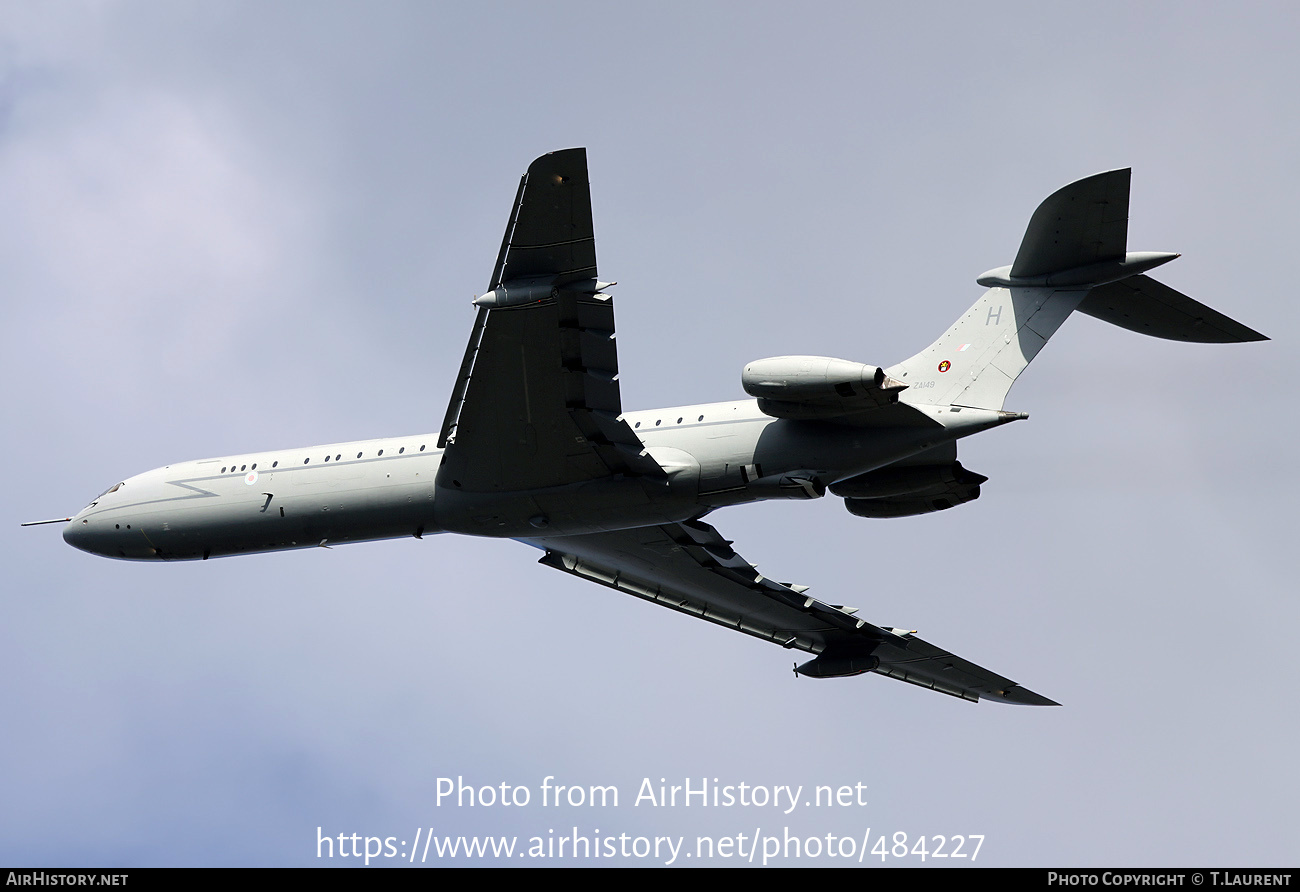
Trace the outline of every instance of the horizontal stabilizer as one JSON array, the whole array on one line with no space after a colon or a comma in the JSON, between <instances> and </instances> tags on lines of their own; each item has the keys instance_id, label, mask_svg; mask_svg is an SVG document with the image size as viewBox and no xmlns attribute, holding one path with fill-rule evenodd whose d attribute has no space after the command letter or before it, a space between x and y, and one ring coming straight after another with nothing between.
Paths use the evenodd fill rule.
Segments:
<instances>
[{"instance_id":1,"label":"horizontal stabilizer","mask_svg":"<svg viewBox=\"0 0 1300 892\"><path fill-rule=\"evenodd\" d=\"M1212 343L1232 343L1264 340L1268 338L1191 298L1144 275L1139 275L1094 288L1076 309L1081 312L1126 329L1160 338L1189 342Z\"/></svg>"},{"instance_id":2,"label":"horizontal stabilizer","mask_svg":"<svg viewBox=\"0 0 1300 892\"><path fill-rule=\"evenodd\" d=\"M1124 259L1126 252L1131 169L1121 169L1097 174L1067 185L1044 200L1033 214L1009 275L1019 278L1034 277L1101 262Z\"/></svg>"}]
</instances>

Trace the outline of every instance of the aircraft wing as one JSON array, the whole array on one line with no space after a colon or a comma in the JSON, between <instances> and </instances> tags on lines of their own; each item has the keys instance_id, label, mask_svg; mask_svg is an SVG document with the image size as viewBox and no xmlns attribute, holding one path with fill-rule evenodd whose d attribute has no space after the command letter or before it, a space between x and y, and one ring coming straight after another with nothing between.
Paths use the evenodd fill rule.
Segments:
<instances>
[{"instance_id":1,"label":"aircraft wing","mask_svg":"<svg viewBox=\"0 0 1300 892\"><path fill-rule=\"evenodd\" d=\"M858 674L869 671L975 702L981 699L1028 705L1060 705L1011 681L918 638L908 632L876 626L856 618L852 610L824 603L805 594L807 587L777 582L762 576L711 526L697 521L576 536L525 540L546 552L540 563L695 617L791 648L818 655L817 659L799 668L801 673L814 676Z\"/></svg>"},{"instance_id":2,"label":"aircraft wing","mask_svg":"<svg viewBox=\"0 0 1300 892\"><path fill-rule=\"evenodd\" d=\"M647 453L633 430L622 420L612 298L602 293L598 282L585 148L548 153L532 163L521 182L487 294L476 300L478 312L438 443L445 448L443 472L469 490L523 490L580 482L616 474L662 476L662 469Z\"/></svg>"}]
</instances>

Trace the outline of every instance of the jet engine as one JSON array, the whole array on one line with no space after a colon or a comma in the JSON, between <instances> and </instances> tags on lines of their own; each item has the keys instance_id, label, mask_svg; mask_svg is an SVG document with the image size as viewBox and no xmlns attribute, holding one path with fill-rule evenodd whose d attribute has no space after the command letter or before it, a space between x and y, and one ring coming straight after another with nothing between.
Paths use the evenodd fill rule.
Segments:
<instances>
[{"instance_id":1,"label":"jet engine","mask_svg":"<svg viewBox=\"0 0 1300 892\"><path fill-rule=\"evenodd\" d=\"M831 492L844 498L847 510L856 516L882 518L917 515L946 509L979 498L981 484L989 478L963 468L959 461L950 464L895 467L888 467L857 476L832 485Z\"/></svg>"},{"instance_id":2,"label":"jet engine","mask_svg":"<svg viewBox=\"0 0 1300 892\"><path fill-rule=\"evenodd\" d=\"M773 417L789 419L809 419L830 418L877 408L897 401L898 395L907 385L888 376L880 367L829 357L807 356L783 356L757 360L746 365L742 372L742 386L747 393L757 398L760 410Z\"/></svg>"}]
</instances>

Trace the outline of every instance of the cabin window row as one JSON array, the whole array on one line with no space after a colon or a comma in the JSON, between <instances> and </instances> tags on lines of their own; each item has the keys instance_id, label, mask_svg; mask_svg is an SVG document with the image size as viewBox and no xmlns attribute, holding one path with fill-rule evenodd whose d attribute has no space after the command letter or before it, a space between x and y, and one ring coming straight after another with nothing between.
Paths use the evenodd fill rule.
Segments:
<instances>
[{"instance_id":1,"label":"cabin window row","mask_svg":"<svg viewBox=\"0 0 1300 892\"><path fill-rule=\"evenodd\" d=\"M679 416L676 420L677 425L683 423L684 418ZM662 424L662 419L658 419L653 423L657 427ZM634 428L639 429L643 423L639 421L634 424ZM696 422L702 422L704 419L704 415L699 415Z\"/></svg>"},{"instance_id":2,"label":"cabin window row","mask_svg":"<svg viewBox=\"0 0 1300 892\"><path fill-rule=\"evenodd\" d=\"M220 473L240 473L251 470L257 470L257 462L250 465L246 464L238 466L233 465L223 466ZM323 462L341 461L341 454L326 455ZM418 452L425 452L427 444L421 444ZM399 448L397 454L404 454L406 450L404 446ZM310 464L311 457L304 458L303 465ZM382 457L385 451L381 449L377 451L377 457ZM365 452L357 452L356 458L361 459ZM278 468L278 460L272 463L271 468Z\"/></svg>"}]
</instances>

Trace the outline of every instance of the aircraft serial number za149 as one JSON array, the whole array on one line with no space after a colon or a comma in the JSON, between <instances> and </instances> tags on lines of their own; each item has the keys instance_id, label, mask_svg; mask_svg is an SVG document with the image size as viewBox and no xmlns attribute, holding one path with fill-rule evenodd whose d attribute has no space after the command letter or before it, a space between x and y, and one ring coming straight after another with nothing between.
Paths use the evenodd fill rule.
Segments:
<instances>
[{"instance_id":1,"label":"aircraft serial number za149","mask_svg":"<svg viewBox=\"0 0 1300 892\"><path fill-rule=\"evenodd\" d=\"M1053 701L899 629L872 625L847 607L814 599L803 586L766 579L702 518L715 509L765 499L814 499L832 492L856 517L889 518L945 510L977 498L985 478L957 462L956 440L1028 416L1002 409L1011 385L1061 324L1075 310L1150 336L1197 342L1250 342L1263 336L1145 275L1177 254L1127 252L1130 170L1104 172L1070 184L1047 198L1034 213L1013 264L978 277L988 291L927 349L889 368L821 356L785 356L756 360L743 368L742 383L751 400L626 413L621 405L612 298L598 279L585 149L568 149L537 158L522 179L487 293L476 299L477 313L440 433L186 462L147 472L118 483L66 523L64 540L87 553L132 560L186 560L445 532L516 539L543 550L542 564L814 657L795 670L818 679L872 672L972 701L1056 705Z\"/></svg>"}]
</instances>

